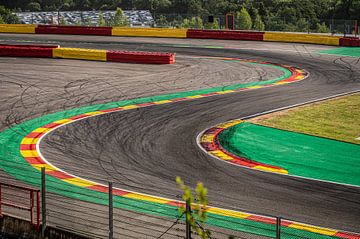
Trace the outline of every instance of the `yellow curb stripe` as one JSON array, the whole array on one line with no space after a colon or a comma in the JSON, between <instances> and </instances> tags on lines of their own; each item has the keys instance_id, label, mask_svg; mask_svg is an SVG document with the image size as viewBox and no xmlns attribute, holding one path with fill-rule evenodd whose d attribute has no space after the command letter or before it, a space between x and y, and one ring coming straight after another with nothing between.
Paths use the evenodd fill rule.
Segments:
<instances>
[{"instance_id":1,"label":"yellow curb stripe","mask_svg":"<svg viewBox=\"0 0 360 239\"><path fill-rule=\"evenodd\" d=\"M128 110L137 108L140 106L134 105L130 105L121 107L119 107L125 110Z\"/></svg>"},{"instance_id":2,"label":"yellow curb stripe","mask_svg":"<svg viewBox=\"0 0 360 239\"><path fill-rule=\"evenodd\" d=\"M68 123L74 121L70 119L61 119L63 120L59 120L52 123L60 124L63 124Z\"/></svg>"},{"instance_id":3,"label":"yellow curb stripe","mask_svg":"<svg viewBox=\"0 0 360 239\"><path fill-rule=\"evenodd\" d=\"M269 172L284 174L288 174L288 171L284 169L277 169L269 167L258 165L260 166L256 166L252 168L256 169Z\"/></svg>"},{"instance_id":4,"label":"yellow curb stripe","mask_svg":"<svg viewBox=\"0 0 360 239\"><path fill-rule=\"evenodd\" d=\"M39 140L39 138L28 138L26 137L22 139L21 144L36 144Z\"/></svg>"},{"instance_id":5,"label":"yellow curb stripe","mask_svg":"<svg viewBox=\"0 0 360 239\"><path fill-rule=\"evenodd\" d=\"M92 116L104 114L103 112L99 111L95 111L93 112L85 113L84 115Z\"/></svg>"},{"instance_id":6,"label":"yellow curb stripe","mask_svg":"<svg viewBox=\"0 0 360 239\"><path fill-rule=\"evenodd\" d=\"M170 202L172 201L156 197L144 195L137 194L135 193L130 193L122 196L127 198L141 200L152 202L155 203L165 204Z\"/></svg>"},{"instance_id":7,"label":"yellow curb stripe","mask_svg":"<svg viewBox=\"0 0 360 239\"><path fill-rule=\"evenodd\" d=\"M278 82L274 83L274 85L281 85L289 83L287 82Z\"/></svg>"},{"instance_id":8,"label":"yellow curb stripe","mask_svg":"<svg viewBox=\"0 0 360 239\"><path fill-rule=\"evenodd\" d=\"M35 150L20 150L21 155L26 158L29 157L39 157L39 155L37 151Z\"/></svg>"},{"instance_id":9,"label":"yellow curb stripe","mask_svg":"<svg viewBox=\"0 0 360 239\"><path fill-rule=\"evenodd\" d=\"M300 75L298 76L296 76L295 79L298 80L303 78L305 76Z\"/></svg>"},{"instance_id":10,"label":"yellow curb stripe","mask_svg":"<svg viewBox=\"0 0 360 239\"><path fill-rule=\"evenodd\" d=\"M227 91L223 91L215 92L218 94L224 94L236 92L237 91L231 90L225 90Z\"/></svg>"},{"instance_id":11,"label":"yellow curb stripe","mask_svg":"<svg viewBox=\"0 0 360 239\"><path fill-rule=\"evenodd\" d=\"M228 210L226 210L218 208L208 208L206 212L218 215L226 216L236 218L242 219L246 219L248 217L252 215L252 214L245 213L232 211Z\"/></svg>"},{"instance_id":12,"label":"yellow curb stripe","mask_svg":"<svg viewBox=\"0 0 360 239\"><path fill-rule=\"evenodd\" d=\"M207 135L203 135L200 140L202 141L200 142L213 142L214 140L214 135L210 134L205 134Z\"/></svg>"},{"instance_id":13,"label":"yellow curb stripe","mask_svg":"<svg viewBox=\"0 0 360 239\"><path fill-rule=\"evenodd\" d=\"M156 101L152 103L159 105L162 104L170 103L173 101L167 100L160 100L162 101Z\"/></svg>"},{"instance_id":14,"label":"yellow curb stripe","mask_svg":"<svg viewBox=\"0 0 360 239\"><path fill-rule=\"evenodd\" d=\"M39 171L41 171L41 168L45 168L45 171L56 171L57 169L53 167L48 164L31 164L32 166L33 167Z\"/></svg>"},{"instance_id":15,"label":"yellow curb stripe","mask_svg":"<svg viewBox=\"0 0 360 239\"><path fill-rule=\"evenodd\" d=\"M224 152L220 150L216 150L214 151L208 151L209 153L218 157L222 159L227 161L229 160L233 160L233 157L230 156L224 153Z\"/></svg>"},{"instance_id":16,"label":"yellow curb stripe","mask_svg":"<svg viewBox=\"0 0 360 239\"><path fill-rule=\"evenodd\" d=\"M236 120L232 121L220 124L215 127L217 128L221 128L225 129L241 123L244 121L241 120Z\"/></svg>"},{"instance_id":17,"label":"yellow curb stripe","mask_svg":"<svg viewBox=\"0 0 360 239\"><path fill-rule=\"evenodd\" d=\"M40 133L44 133L49 131L52 129L50 128L38 128L32 131L33 132Z\"/></svg>"},{"instance_id":18,"label":"yellow curb stripe","mask_svg":"<svg viewBox=\"0 0 360 239\"><path fill-rule=\"evenodd\" d=\"M249 89L256 89L264 87L262 86L252 86L248 87L245 88Z\"/></svg>"},{"instance_id":19,"label":"yellow curb stripe","mask_svg":"<svg viewBox=\"0 0 360 239\"><path fill-rule=\"evenodd\" d=\"M78 178L70 178L68 179L62 179L62 181L75 185L81 187L88 187L96 185L96 183L89 182L89 181Z\"/></svg>"},{"instance_id":20,"label":"yellow curb stripe","mask_svg":"<svg viewBox=\"0 0 360 239\"><path fill-rule=\"evenodd\" d=\"M293 223L287 226L290 228L299 229L299 230L308 231L324 235L332 236L336 234L338 231L336 230L324 228L308 225L300 223Z\"/></svg>"},{"instance_id":21,"label":"yellow curb stripe","mask_svg":"<svg viewBox=\"0 0 360 239\"><path fill-rule=\"evenodd\" d=\"M205 96L199 95L195 95L193 96L189 96L184 98L191 99L195 99L202 98Z\"/></svg>"}]
</instances>

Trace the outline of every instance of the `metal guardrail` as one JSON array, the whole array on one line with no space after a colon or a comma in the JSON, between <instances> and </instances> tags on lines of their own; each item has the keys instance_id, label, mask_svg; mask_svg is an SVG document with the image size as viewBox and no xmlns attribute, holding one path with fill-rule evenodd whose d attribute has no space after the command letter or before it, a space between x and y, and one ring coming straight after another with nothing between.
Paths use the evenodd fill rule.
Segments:
<instances>
[{"instance_id":1,"label":"metal guardrail","mask_svg":"<svg viewBox=\"0 0 360 239\"><path fill-rule=\"evenodd\" d=\"M29 219L32 225L38 230L40 227L40 190L34 189L27 187L13 185L2 183L0 183L0 216L3 216L5 214L11 216L15 216L10 212L4 212L4 207L8 207L16 209L23 211L26 211L30 213L30 217ZM15 194L11 194L11 190L13 193ZM28 195L27 199L25 195ZM25 200L28 199L28 202Z\"/></svg>"}]
</instances>

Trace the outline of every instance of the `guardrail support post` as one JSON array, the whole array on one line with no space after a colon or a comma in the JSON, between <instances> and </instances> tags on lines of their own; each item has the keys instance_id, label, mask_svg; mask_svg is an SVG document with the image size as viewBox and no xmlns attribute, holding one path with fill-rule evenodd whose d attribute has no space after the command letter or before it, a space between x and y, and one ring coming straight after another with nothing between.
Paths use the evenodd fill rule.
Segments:
<instances>
[{"instance_id":1,"label":"guardrail support post","mask_svg":"<svg viewBox=\"0 0 360 239\"><path fill-rule=\"evenodd\" d=\"M276 239L280 239L281 237L281 217L277 217L276 220Z\"/></svg>"},{"instance_id":2,"label":"guardrail support post","mask_svg":"<svg viewBox=\"0 0 360 239\"><path fill-rule=\"evenodd\" d=\"M0 183L0 217L2 217L2 186Z\"/></svg>"},{"instance_id":3,"label":"guardrail support post","mask_svg":"<svg viewBox=\"0 0 360 239\"><path fill-rule=\"evenodd\" d=\"M190 222L188 216L190 213L191 215L191 206L189 201L186 201L186 214L185 212L186 220L186 239L191 239L191 227Z\"/></svg>"},{"instance_id":4,"label":"guardrail support post","mask_svg":"<svg viewBox=\"0 0 360 239\"><path fill-rule=\"evenodd\" d=\"M109 239L113 239L113 183L111 182L108 183L109 197Z\"/></svg>"},{"instance_id":5,"label":"guardrail support post","mask_svg":"<svg viewBox=\"0 0 360 239\"><path fill-rule=\"evenodd\" d=\"M42 223L41 234L43 238L45 237L46 223L46 176L45 167L42 167L41 170L41 209Z\"/></svg>"}]
</instances>

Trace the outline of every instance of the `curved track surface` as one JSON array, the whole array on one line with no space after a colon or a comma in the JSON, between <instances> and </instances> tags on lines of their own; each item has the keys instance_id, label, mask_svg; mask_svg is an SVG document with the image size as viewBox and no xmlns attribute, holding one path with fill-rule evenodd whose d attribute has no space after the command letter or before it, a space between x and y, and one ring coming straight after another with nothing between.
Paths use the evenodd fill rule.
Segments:
<instances>
[{"instance_id":1,"label":"curved track surface","mask_svg":"<svg viewBox=\"0 0 360 239\"><path fill-rule=\"evenodd\" d=\"M116 187L174 199L179 193L174 183L175 176L181 176L188 185L195 185L197 181L202 181L209 189L209 200L213 206L239 210L243 209L256 212L277 215L314 224L346 230L359 231L360 211L360 189L320 182L283 176L236 167L213 159L201 151L196 143L196 136L207 127L232 119L243 117L261 112L354 90L360 90L360 64L357 58L342 58L315 54L315 50L325 48L308 45L249 42L198 40L186 40L190 47L175 47L168 44L180 44L180 40L135 39L140 44L134 45L126 38L106 38L90 37L85 40L80 37L61 37L60 44L66 46L177 52L180 64L191 64L190 56L216 56L263 60L295 66L309 71L311 75L307 80L293 84L188 101L108 114L79 121L56 130L43 140L41 146L43 154L48 161L68 172L81 177L98 181L101 177L104 181L113 180ZM25 36L30 41L54 41L54 36L30 36L29 36ZM225 45L231 49L210 49L195 46L200 45ZM12 43L21 37L8 35L4 38ZM80 105L99 102L94 95L93 101L79 101ZM40 69L40 74L50 77L54 75L44 69ZM48 108L49 112L59 110L58 105ZM37 59L28 59L28 64L39 63ZM141 71L144 66L130 66L139 68L133 72ZM207 75L209 68L198 73ZM105 98L99 101L108 102L111 97ZM70 108L74 105L65 105L59 108ZM84 66L96 64L84 62ZM168 93L179 89L167 89ZM180 76L172 76L174 81ZM11 124L10 116L6 122ZM143 95L152 95L144 91ZM160 70L167 72L166 67ZM83 76L87 79L92 76ZM111 42L110 46L105 44Z\"/></svg>"}]
</instances>

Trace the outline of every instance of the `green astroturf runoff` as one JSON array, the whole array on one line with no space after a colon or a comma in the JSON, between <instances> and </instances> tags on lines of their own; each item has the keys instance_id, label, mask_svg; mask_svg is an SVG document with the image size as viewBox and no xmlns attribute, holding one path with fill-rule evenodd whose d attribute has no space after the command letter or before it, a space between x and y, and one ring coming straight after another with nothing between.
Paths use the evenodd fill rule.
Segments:
<instances>
[{"instance_id":1,"label":"green astroturf runoff","mask_svg":"<svg viewBox=\"0 0 360 239\"><path fill-rule=\"evenodd\" d=\"M329 50L320 51L320 54L329 54L334 55L347 56L356 57L360 57L360 47L339 47L341 48L337 48Z\"/></svg>"},{"instance_id":2,"label":"green astroturf runoff","mask_svg":"<svg viewBox=\"0 0 360 239\"><path fill-rule=\"evenodd\" d=\"M359 175L360 169L360 145L349 143L318 137L282 130L254 124L248 122L244 122L223 131L219 136L220 144L228 151L238 156L262 163L281 167L287 170L290 175L344 184L360 186L360 179Z\"/></svg>"}]
</instances>

